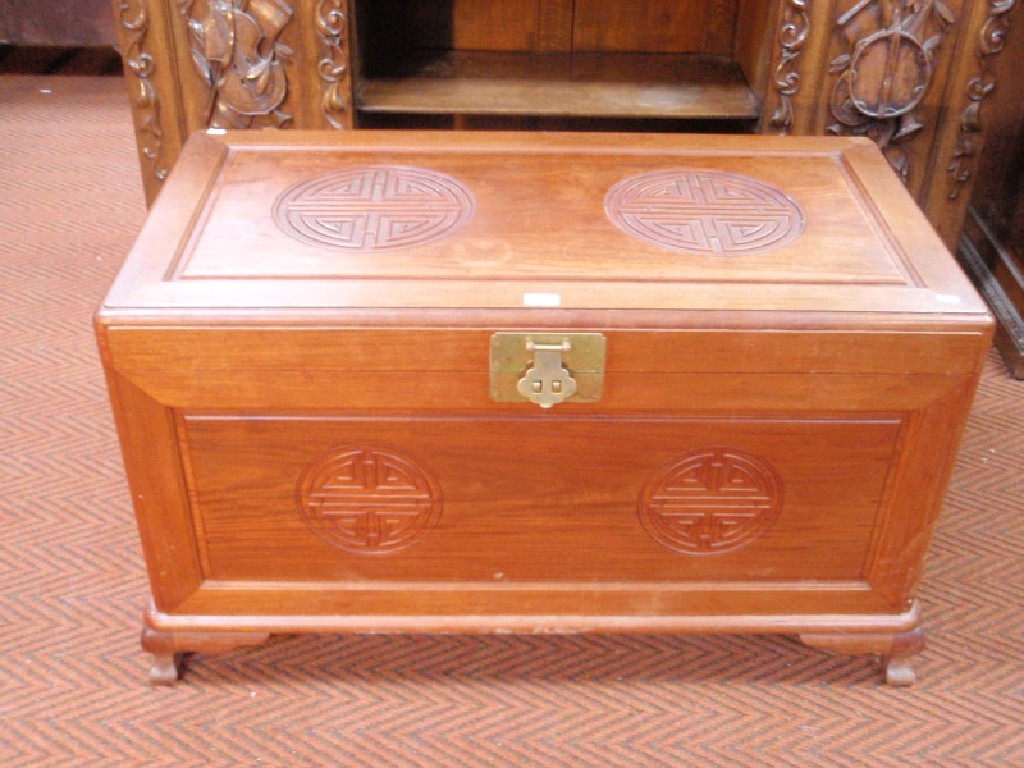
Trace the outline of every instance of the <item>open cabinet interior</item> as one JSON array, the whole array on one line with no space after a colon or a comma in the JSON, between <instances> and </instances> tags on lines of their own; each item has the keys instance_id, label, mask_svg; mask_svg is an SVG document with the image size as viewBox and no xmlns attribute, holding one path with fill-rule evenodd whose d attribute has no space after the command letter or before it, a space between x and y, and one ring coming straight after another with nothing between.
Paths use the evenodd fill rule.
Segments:
<instances>
[{"instance_id":1,"label":"open cabinet interior","mask_svg":"<svg viewBox=\"0 0 1024 768\"><path fill-rule=\"evenodd\" d=\"M355 92L358 124L365 127L447 126L579 129L710 130L742 131L754 128L761 113L756 93L767 53L769 3L764 0L532 0L422 0L356 0Z\"/></svg>"}]
</instances>

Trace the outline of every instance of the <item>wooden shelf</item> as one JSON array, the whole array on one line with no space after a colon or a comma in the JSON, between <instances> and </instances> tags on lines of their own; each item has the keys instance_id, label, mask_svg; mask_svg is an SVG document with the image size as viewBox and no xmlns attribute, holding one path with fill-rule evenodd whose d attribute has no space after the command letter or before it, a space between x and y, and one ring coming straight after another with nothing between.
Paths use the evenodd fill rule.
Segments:
<instances>
[{"instance_id":1,"label":"wooden shelf","mask_svg":"<svg viewBox=\"0 0 1024 768\"><path fill-rule=\"evenodd\" d=\"M551 54L459 51L420 56L395 63L392 70L364 78L357 91L357 107L364 112L422 114L525 115L577 117L712 118L747 120L758 118L759 105L737 65L726 57L693 55L631 54Z\"/></svg>"}]
</instances>

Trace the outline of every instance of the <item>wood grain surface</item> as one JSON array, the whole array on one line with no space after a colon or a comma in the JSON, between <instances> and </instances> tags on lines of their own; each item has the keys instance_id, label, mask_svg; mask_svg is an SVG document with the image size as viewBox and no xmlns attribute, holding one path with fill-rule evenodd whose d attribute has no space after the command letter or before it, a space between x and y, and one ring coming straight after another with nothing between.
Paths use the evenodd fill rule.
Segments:
<instances>
[{"instance_id":1,"label":"wood grain surface","mask_svg":"<svg viewBox=\"0 0 1024 768\"><path fill-rule=\"evenodd\" d=\"M913 682L909 657L920 648L915 590L991 330L990 317L873 145L864 140L521 134L290 134L197 135L185 152L96 321L153 588L148 624L156 682L173 680L174 652L230 648L232 631L789 631L836 650L885 652L890 683ZM529 402L493 402L488 359L492 332L603 333L608 349L601 398L595 402L566 401L548 412ZM635 236L622 218L669 239ZM672 237L705 244L704 250L679 249ZM525 344L522 371L534 364Z\"/></svg>"}]
</instances>

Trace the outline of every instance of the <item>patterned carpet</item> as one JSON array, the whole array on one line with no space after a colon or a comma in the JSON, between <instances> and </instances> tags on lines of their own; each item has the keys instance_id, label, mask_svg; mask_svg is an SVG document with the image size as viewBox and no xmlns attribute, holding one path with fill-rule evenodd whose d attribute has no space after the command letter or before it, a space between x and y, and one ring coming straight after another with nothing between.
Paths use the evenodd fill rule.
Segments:
<instances>
[{"instance_id":1,"label":"patterned carpet","mask_svg":"<svg viewBox=\"0 0 1024 768\"><path fill-rule=\"evenodd\" d=\"M137 637L145 590L142 564L89 320L145 215L124 84L119 78L22 77L0 77L0 521L0 766L482 766L1024 766L1024 534L1024 383L1011 380L994 355L990 358L922 588L929 647L918 659L919 684L908 689L885 688L871 658L836 658L785 637L568 636L564 637L281 637L265 647L191 660L185 681L171 688L151 688Z\"/></svg>"}]
</instances>

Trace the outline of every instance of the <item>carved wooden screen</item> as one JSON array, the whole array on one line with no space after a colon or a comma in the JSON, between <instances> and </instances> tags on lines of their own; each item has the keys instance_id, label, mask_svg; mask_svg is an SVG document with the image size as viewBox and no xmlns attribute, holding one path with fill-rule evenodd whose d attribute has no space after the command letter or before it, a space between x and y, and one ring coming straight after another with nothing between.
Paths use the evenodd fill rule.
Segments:
<instances>
[{"instance_id":1,"label":"carved wooden screen","mask_svg":"<svg viewBox=\"0 0 1024 768\"><path fill-rule=\"evenodd\" d=\"M384 0L359 4L359 23L365 28L356 39L355 0L115 0L147 196L152 201L189 132L207 128L354 128L361 61L392 55L390 51L355 51L359 41L387 41L391 47L431 39L454 47L563 52L573 49L615 51L624 46L651 51L669 51L659 36L692 23L702 29L686 32L700 51L727 54L741 66L761 111L761 132L800 135L833 134L867 136L878 144L950 246L956 245L985 132L985 102L997 96L993 62L1007 43L1015 0L824 0L656 0L643 4L595 0L500 3L470 0L459 4ZM390 18L421 18L426 26L384 36L369 27L387 27ZM640 19L662 19L664 24L636 23Z\"/></svg>"}]
</instances>

